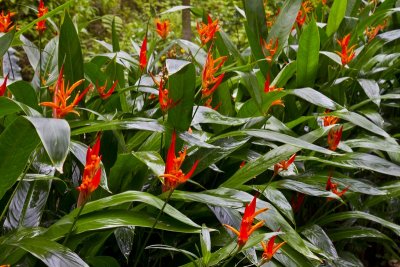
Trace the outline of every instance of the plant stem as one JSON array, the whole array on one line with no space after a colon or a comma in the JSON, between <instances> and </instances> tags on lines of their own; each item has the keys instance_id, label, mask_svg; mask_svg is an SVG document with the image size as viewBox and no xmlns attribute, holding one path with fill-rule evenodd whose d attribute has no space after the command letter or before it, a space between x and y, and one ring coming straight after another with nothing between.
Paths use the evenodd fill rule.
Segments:
<instances>
[{"instance_id":1,"label":"plant stem","mask_svg":"<svg viewBox=\"0 0 400 267\"><path fill-rule=\"evenodd\" d=\"M41 89L42 85L42 73L41 69L42 61L42 54L41 50L42 42L41 37L42 35L39 31L39 95L38 93L39 101L40 104L41 100L41 93L42 87Z\"/></svg>"},{"instance_id":2,"label":"plant stem","mask_svg":"<svg viewBox=\"0 0 400 267\"><path fill-rule=\"evenodd\" d=\"M12 64L10 54L8 50L7 49L7 54L10 66L11 72L13 76L13 80L15 80L15 77Z\"/></svg>"},{"instance_id":3,"label":"plant stem","mask_svg":"<svg viewBox=\"0 0 400 267\"><path fill-rule=\"evenodd\" d=\"M159 220L170 198L171 197L174 190L173 188L172 190L170 190L168 195L160 211L157 216L155 221L151 228L149 233L146 238L143 244L141 249L139 250L139 254L135 262L134 267L136 267L140 261L142 255L146 245L151 235Z\"/></svg>"},{"instance_id":4,"label":"plant stem","mask_svg":"<svg viewBox=\"0 0 400 267\"><path fill-rule=\"evenodd\" d=\"M63 242L63 245L66 245L73 230L82 211L87 202L86 200L81 207L79 209L78 213L74 218L73 224L72 225L68 233L67 234L67 235Z\"/></svg>"},{"instance_id":5,"label":"plant stem","mask_svg":"<svg viewBox=\"0 0 400 267\"><path fill-rule=\"evenodd\" d=\"M278 174L274 172L274 174L273 175L265 186L261 192L260 190L260 194L263 194L264 192L276 176Z\"/></svg>"},{"instance_id":6,"label":"plant stem","mask_svg":"<svg viewBox=\"0 0 400 267\"><path fill-rule=\"evenodd\" d=\"M240 248L238 248L234 254L222 265L222 267L226 267L228 263L230 263L232 259L234 259L239 252L240 252Z\"/></svg>"}]
</instances>

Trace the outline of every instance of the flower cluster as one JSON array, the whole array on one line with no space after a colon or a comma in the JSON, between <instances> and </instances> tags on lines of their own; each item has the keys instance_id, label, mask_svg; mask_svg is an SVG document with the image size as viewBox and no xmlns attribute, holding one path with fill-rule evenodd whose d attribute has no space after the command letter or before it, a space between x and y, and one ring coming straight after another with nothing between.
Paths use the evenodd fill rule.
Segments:
<instances>
[{"instance_id":1,"label":"flower cluster","mask_svg":"<svg viewBox=\"0 0 400 267\"><path fill-rule=\"evenodd\" d=\"M44 4L43 0L40 0L38 8L38 12L37 14L38 18L40 18L45 15L48 11L48 8L44 6ZM43 33L46 28L46 20L44 19L38 22L37 21L36 29L39 33Z\"/></svg>"},{"instance_id":2,"label":"flower cluster","mask_svg":"<svg viewBox=\"0 0 400 267\"><path fill-rule=\"evenodd\" d=\"M107 80L103 86L96 86L100 97L104 100L110 97L114 91L118 83L118 81L115 81L108 91L109 92L105 92L107 88Z\"/></svg>"},{"instance_id":3,"label":"flower cluster","mask_svg":"<svg viewBox=\"0 0 400 267\"><path fill-rule=\"evenodd\" d=\"M355 56L355 50L354 52L355 46L356 45L349 47L349 44L351 37L350 33L348 34L340 40L337 40L337 42L341 48L341 51L335 51L341 58L342 65L344 66L350 62Z\"/></svg>"},{"instance_id":4,"label":"flower cluster","mask_svg":"<svg viewBox=\"0 0 400 267\"><path fill-rule=\"evenodd\" d=\"M197 23L197 31L200 37L200 38L202 45L204 45L208 43L209 41L213 40L217 31L219 30L218 19L217 19L213 21L211 17L208 14L207 21L208 19L208 23L206 24L202 22L201 23Z\"/></svg>"},{"instance_id":5,"label":"flower cluster","mask_svg":"<svg viewBox=\"0 0 400 267\"><path fill-rule=\"evenodd\" d=\"M340 197L345 194L347 190L348 190L350 186L348 186L341 191L338 190L338 183L335 183L331 181L331 176L329 176L329 177L326 184L326 190L329 191L330 191ZM328 200L330 200L329 198Z\"/></svg>"},{"instance_id":6,"label":"flower cluster","mask_svg":"<svg viewBox=\"0 0 400 267\"><path fill-rule=\"evenodd\" d=\"M163 39L165 40L169 34L170 30L170 21L168 20L164 20L162 21L158 19L155 20L156 27L156 31L159 36Z\"/></svg>"},{"instance_id":7,"label":"flower cluster","mask_svg":"<svg viewBox=\"0 0 400 267\"><path fill-rule=\"evenodd\" d=\"M328 138L327 140L329 147L330 150L335 151L337 148L342 136L343 126L339 126L341 127L335 127L330 130L328 134Z\"/></svg>"},{"instance_id":8,"label":"flower cluster","mask_svg":"<svg viewBox=\"0 0 400 267\"><path fill-rule=\"evenodd\" d=\"M8 12L5 16L3 10L0 15L0 32L5 33L9 32L11 30L16 26L14 25L11 19L16 13L14 12Z\"/></svg>"},{"instance_id":9,"label":"flower cluster","mask_svg":"<svg viewBox=\"0 0 400 267\"><path fill-rule=\"evenodd\" d=\"M297 24L299 28L301 28L305 22L308 14L312 11L313 6L311 2L311 1L306 0L308 1L303 2L299 11L298 12L296 19Z\"/></svg>"},{"instance_id":10,"label":"flower cluster","mask_svg":"<svg viewBox=\"0 0 400 267\"><path fill-rule=\"evenodd\" d=\"M277 175L280 171L287 170L288 170L288 167L294 162L296 155L297 154L293 154L287 161L285 160L282 161L274 165L274 175Z\"/></svg>"}]
</instances>

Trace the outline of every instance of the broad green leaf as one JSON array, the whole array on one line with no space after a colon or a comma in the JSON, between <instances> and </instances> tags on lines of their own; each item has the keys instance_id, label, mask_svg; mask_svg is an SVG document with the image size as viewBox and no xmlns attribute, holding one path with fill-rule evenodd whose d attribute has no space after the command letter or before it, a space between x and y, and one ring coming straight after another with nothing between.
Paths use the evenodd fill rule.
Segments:
<instances>
[{"instance_id":1,"label":"broad green leaf","mask_svg":"<svg viewBox=\"0 0 400 267\"><path fill-rule=\"evenodd\" d=\"M9 244L22 249L28 252L40 260L48 266L71 267L89 267L79 256L68 248L61 245L55 242L39 237L32 238L24 238L14 243Z\"/></svg>"},{"instance_id":2,"label":"broad green leaf","mask_svg":"<svg viewBox=\"0 0 400 267\"><path fill-rule=\"evenodd\" d=\"M86 256L85 261L92 266L101 267L120 267L120 265L118 261L114 258L109 256L93 256L91 257L87 257Z\"/></svg>"},{"instance_id":3,"label":"broad green leaf","mask_svg":"<svg viewBox=\"0 0 400 267\"><path fill-rule=\"evenodd\" d=\"M13 83L8 86L8 88L12 93L15 99L15 100L28 106L40 112L40 108L38 104L38 101L37 96L35 90L30 83L21 80Z\"/></svg>"},{"instance_id":4,"label":"broad green leaf","mask_svg":"<svg viewBox=\"0 0 400 267\"><path fill-rule=\"evenodd\" d=\"M1 105L0 113L0 117L11 114L15 113L22 112L31 117L42 117L42 116L39 112L23 103L17 101L6 97L0 97L0 107Z\"/></svg>"},{"instance_id":5,"label":"broad green leaf","mask_svg":"<svg viewBox=\"0 0 400 267\"><path fill-rule=\"evenodd\" d=\"M178 104L168 110L168 123L174 127L172 128L182 131L186 131L190 126L192 118L192 109L194 101L196 78L194 65L187 61L169 59L166 63L169 75L168 82L168 86L169 92L168 97Z\"/></svg>"},{"instance_id":6,"label":"broad green leaf","mask_svg":"<svg viewBox=\"0 0 400 267\"><path fill-rule=\"evenodd\" d=\"M380 89L378 84L375 80L365 79L358 79L358 81L360 85L368 97L379 107L380 105L380 101L379 96L380 98L380 92L379 94Z\"/></svg>"},{"instance_id":7,"label":"broad green leaf","mask_svg":"<svg viewBox=\"0 0 400 267\"><path fill-rule=\"evenodd\" d=\"M332 100L321 93L311 88L301 88L299 89L287 90L288 93L291 94L295 95L315 105L326 108L326 109L335 110L340 107L339 105Z\"/></svg>"},{"instance_id":8,"label":"broad green leaf","mask_svg":"<svg viewBox=\"0 0 400 267\"><path fill-rule=\"evenodd\" d=\"M318 69L318 68L320 41L318 28L314 19L312 19L304 28L302 33L300 36L299 45L296 62L297 64L297 87L313 86L315 81Z\"/></svg>"},{"instance_id":9,"label":"broad green leaf","mask_svg":"<svg viewBox=\"0 0 400 267\"><path fill-rule=\"evenodd\" d=\"M323 187L318 187L314 185L307 184L307 183L289 179L285 179L277 181L271 183L269 187L284 189L287 189L302 193L307 195L314 196L339 199L336 195L329 191L325 190L325 188Z\"/></svg>"},{"instance_id":10,"label":"broad green leaf","mask_svg":"<svg viewBox=\"0 0 400 267\"><path fill-rule=\"evenodd\" d=\"M325 225L330 223L333 222L345 220L349 219L352 220L359 219L368 220L382 225L382 226L387 228L391 230L400 237L400 226L376 216L369 213L358 211L347 211L345 212L341 212L329 215L322 217L317 222L317 224L321 225Z\"/></svg>"},{"instance_id":11,"label":"broad green leaf","mask_svg":"<svg viewBox=\"0 0 400 267\"><path fill-rule=\"evenodd\" d=\"M7 51L11 45L12 42L15 34L15 26L12 30L5 34L0 37L0 58L4 57L3 56Z\"/></svg>"},{"instance_id":12,"label":"broad green leaf","mask_svg":"<svg viewBox=\"0 0 400 267\"><path fill-rule=\"evenodd\" d=\"M268 187L264 192L265 197L288 219L289 219L292 224L295 224L295 221L291 205L281 191L278 190L272 187Z\"/></svg>"},{"instance_id":13,"label":"broad green leaf","mask_svg":"<svg viewBox=\"0 0 400 267\"><path fill-rule=\"evenodd\" d=\"M2 155L2 159L0 161L0 175L1 179L0 188L0 200L7 191L11 188L18 178L23 172L27 164L31 154L40 143L40 139L36 133L35 129L26 119L19 117L0 134L0 155Z\"/></svg>"},{"instance_id":14,"label":"broad green leaf","mask_svg":"<svg viewBox=\"0 0 400 267\"><path fill-rule=\"evenodd\" d=\"M200 123L218 124L221 125L237 126L242 125L249 121L249 119L245 118L228 117L221 114L213 109L203 106L199 106L195 115L192 122L192 125ZM193 109L196 110L196 108Z\"/></svg>"},{"instance_id":15,"label":"broad green leaf","mask_svg":"<svg viewBox=\"0 0 400 267\"><path fill-rule=\"evenodd\" d=\"M58 54L58 67L60 70L63 65L64 67L64 73L65 81L71 85L76 82L84 78L83 59L80 43L80 40L74 24L73 23L68 12L65 11L64 20L61 26L60 32ZM78 91L79 90L75 90L72 94L71 98L74 98ZM83 84L78 87L83 92Z\"/></svg>"},{"instance_id":16,"label":"broad green leaf","mask_svg":"<svg viewBox=\"0 0 400 267\"><path fill-rule=\"evenodd\" d=\"M124 256L127 261L128 261L130 253L131 253L133 247L135 231L135 227L129 226L131 227L124 227L118 228L114 231L114 235L117 242L119 248L121 252Z\"/></svg>"},{"instance_id":17,"label":"broad green leaf","mask_svg":"<svg viewBox=\"0 0 400 267\"><path fill-rule=\"evenodd\" d=\"M263 98L263 93L261 88L260 87L255 74L253 71L247 73L241 72L237 72L240 76L240 83L244 85L251 97L251 98L256 104L259 111L262 112Z\"/></svg>"},{"instance_id":18,"label":"broad green leaf","mask_svg":"<svg viewBox=\"0 0 400 267\"><path fill-rule=\"evenodd\" d=\"M267 93L262 93L261 96L261 110L260 107L253 98L250 99L243 104L238 113L237 116L241 118L260 116L265 116L271 108L271 104L276 100L280 99L287 94L286 90L281 90L283 91L275 91Z\"/></svg>"},{"instance_id":19,"label":"broad green leaf","mask_svg":"<svg viewBox=\"0 0 400 267\"><path fill-rule=\"evenodd\" d=\"M311 225L313 226L308 227L301 232L301 234L305 236L310 242L320 249L322 253L326 255L330 258L332 259L336 259L339 257L335 247L332 241L336 241L335 240L331 240L325 232L320 226L316 225Z\"/></svg>"},{"instance_id":20,"label":"broad green leaf","mask_svg":"<svg viewBox=\"0 0 400 267\"><path fill-rule=\"evenodd\" d=\"M355 139L351 139L344 141L343 142L343 143L352 148L356 148L360 147L361 148L374 149L383 151L392 152L398 153L400 151L400 147L398 144L392 143L384 139L378 137L372 136L367 136L369 137Z\"/></svg>"},{"instance_id":21,"label":"broad green leaf","mask_svg":"<svg viewBox=\"0 0 400 267\"><path fill-rule=\"evenodd\" d=\"M204 193L190 192L175 190L171 197L171 199L189 202L193 201L209 205L216 205L224 207L235 208L239 208L243 206L242 202L239 201L228 196L223 196L221 197L208 194Z\"/></svg>"},{"instance_id":22,"label":"broad green leaf","mask_svg":"<svg viewBox=\"0 0 400 267\"><path fill-rule=\"evenodd\" d=\"M333 4L329 13L328 21L326 31L327 36L329 37L334 33L336 32L340 25L345 15L346 10L347 6L347 0L334 0Z\"/></svg>"},{"instance_id":23,"label":"broad green leaf","mask_svg":"<svg viewBox=\"0 0 400 267\"><path fill-rule=\"evenodd\" d=\"M54 167L61 173L63 173L63 165L65 160L67 156L70 143L70 128L66 120L61 119L45 118L29 117L25 117L35 128L37 133L40 138L43 145L49 157L52 162Z\"/></svg>"},{"instance_id":24,"label":"broad green leaf","mask_svg":"<svg viewBox=\"0 0 400 267\"><path fill-rule=\"evenodd\" d=\"M282 69L271 83L271 86L275 85L277 87L285 87L287 83L292 77L296 71L297 67L296 61L293 61L289 63Z\"/></svg>"},{"instance_id":25,"label":"broad green leaf","mask_svg":"<svg viewBox=\"0 0 400 267\"><path fill-rule=\"evenodd\" d=\"M155 175L159 176L163 174L164 174L165 164L162 158L159 154L158 152L152 151L145 151L141 152L132 152L133 156L134 156L139 160L148 166L148 167Z\"/></svg>"}]
</instances>

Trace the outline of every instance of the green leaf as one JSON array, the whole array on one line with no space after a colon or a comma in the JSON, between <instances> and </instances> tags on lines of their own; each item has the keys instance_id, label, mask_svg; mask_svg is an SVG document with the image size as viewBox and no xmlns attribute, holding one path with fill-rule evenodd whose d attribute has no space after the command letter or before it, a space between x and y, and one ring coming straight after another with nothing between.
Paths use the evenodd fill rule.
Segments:
<instances>
[{"instance_id":1,"label":"green leaf","mask_svg":"<svg viewBox=\"0 0 400 267\"><path fill-rule=\"evenodd\" d=\"M334 242L339 241L346 239L366 238L371 240L382 239L383 243L388 241L393 247L397 247L396 243L389 237L381 232L373 228L362 227L360 226L357 226L353 227L344 227L337 229L333 229L327 233L329 236Z\"/></svg>"},{"instance_id":2,"label":"green leaf","mask_svg":"<svg viewBox=\"0 0 400 267\"><path fill-rule=\"evenodd\" d=\"M60 70L64 64L64 71L65 81L71 85L79 80L84 79L83 58L80 44L80 40L73 23L68 13L65 12L64 20L61 26L60 31L59 41L58 56L58 66ZM79 90L75 90L72 94L71 98L74 98L78 91ZM80 85L78 88L82 91L83 85Z\"/></svg>"},{"instance_id":3,"label":"green leaf","mask_svg":"<svg viewBox=\"0 0 400 267\"><path fill-rule=\"evenodd\" d=\"M31 107L39 112L40 112L40 108L38 102L37 96L35 90L30 83L20 80L22 81L17 81L9 85L8 88L14 96L15 100L28 106Z\"/></svg>"},{"instance_id":4,"label":"green leaf","mask_svg":"<svg viewBox=\"0 0 400 267\"><path fill-rule=\"evenodd\" d=\"M302 33L300 37L299 46L298 50L296 64L297 62L297 87L303 87L308 86L312 87L316 78L318 69L319 54L320 42L319 33L317 25L313 18L304 28Z\"/></svg>"},{"instance_id":5,"label":"green leaf","mask_svg":"<svg viewBox=\"0 0 400 267\"><path fill-rule=\"evenodd\" d=\"M168 121L176 130L185 131L190 127L192 116L192 109L194 101L196 78L194 65L187 61L168 59L166 65L169 74L168 83L169 94L168 95L174 102L178 103L173 107L168 110Z\"/></svg>"},{"instance_id":6,"label":"green leaf","mask_svg":"<svg viewBox=\"0 0 400 267\"><path fill-rule=\"evenodd\" d=\"M313 225L309 227L308 227L301 232L305 237L321 251L320 253L326 254L329 258L333 259L337 259L338 258L338 254L334 245L332 241L321 227L317 225Z\"/></svg>"},{"instance_id":7,"label":"green leaf","mask_svg":"<svg viewBox=\"0 0 400 267\"><path fill-rule=\"evenodd\" d=\"M315 105L326 108L326 109L335 110L340 107L339 105L332 100L321 93L311 88L301 88L299 89L287 90L288 93L295 95Z\"/></svg>"},{"instance_id":8,"label":"green leaf","mask_svg":"<svg viewBox=\"0 0 400 267\"><path fill-rule=\"evenodd\" d=\"M328 37L335 33L339 27L345 15L346 10L347 6L347 0L335 0L332 6L329 14L327 26L326 31L326 33Z\"/></svg>"},{"instance_id":9,"label":"green leaf","mask_svg":"<svg viewBox=\"0 0 400 267\"><path fill-rule=\"evenodd\" d=\"M271 83L271 86L275 85L277 87L285 87L287 83L292 77L296 71L297 67L296 61L292 61L289 63L282 69Z\"/></svg>"},{"instance_id":10,"label":"green leaf","mask_svg":"<svg viewBox=\"0 0 400 267\"><path fill-rule=\"evenodd\" d=\"M265 197L283 214L286 218L290 220L291 223L295 224L295 220L293 214L292 208L290 204L286 198L281 191L277 190L276 189L272 187L268 187L264 192Z\"/></svg>"},{"instance_id":11,"label":"green leaf","mask_svg":"<svg viewBox=\"0 0 400 267\"><path fill-rule=\"evenodd\" d=\"M0 117L20 112L22 111L22 112L31 117L42 117L42 116L39 112L32 108L22 103L12 99L5 97L0 97L0 107L1 105L0 113Z\"/></svg>"},{"instance_id":12,"label":"green leaf","mask_svg":"<svg viewBox=\"0 0 400 267\"><path fill-rule=\"evenodd\" d=\"M15 26L12 30L0 37L0 59L6 53L11 45L12 42L15 34Z\"/></svg>"},{"instance_id":13,"label":"green leaf","mask_svg":"<svg viewBox=\"0 0 400 267\"><path fill-rule=\"evenodd\" d=\"M391 230L400 237L400 226L376 216L365 212L357 211L348 211L346 212L342 212L329 215L325 216L318 220L317 224L321 225L325 225L332 222L340 221L350 219L350 220L361 219L368 220L382 225L382 226L387 228Z\"/></svg>"},{"instance_id":14,"label":"green leaf","mask_svg":"<svg viewBox=\"0 0 400 267\"><path fill-rule=\"evenodd\" d=\"M112 257L108 256L96 256L92 257L89 257L85 258L86 262L90 264L91 266L102 267L120 267L120 265L118 261Z\"/></svg>"},{"instance_id":15,"label":"green leaf","mask_svg":"<svg viewBox=\"0 0 400 267\"><path fill-rule=\"evenodd\" d=\"M216 124L221 125L237 126L242 125L248 122L251 119L245 118L241 118L231 117L225 116L221 114L213 109L203 106L199 106L195 115L193 119L192 124L193 125L200 123Z\"/></svg>"},{"instance_id":16,"label":"green leaf","mask_svg":"<svg viewBox=\"0 0 400 267\"><path fill-rule=\"evenodd\" d=\"M68 248L61 245L55 242L39 237L35 237L33 238L24 238L14 243L9 244L17 247L22 249L28 252L34 256L39 259L48 266L71 267L89 267L79 256Z\"/></svg>"},{"instance_id":17,"label":"green leaf","mask_svg":"<svg viewBox=\"0 0 400 267\"><path fill-rule=\"evenodd\" d=\"M276 181L271 183L270 187L272 187L291 190L302 193L307 195L320 197L333 198L339 199L339 197L333 193L329 191L325 190L325 188L321 188L314 185L310 185L304 182L288 179L282 179L284 180Z\"/></svg>"},{"instance_id":18,"label":"green leaf","mask_svg":"<svg viewBox=\"0 0 400 267\"><path fill-rule=\"evenodd\" d=\"M35 128L37 133L40 138L43 145L49 157L52 162L54 167L61 173L63 173L63 165L66 158L68 154L70 142L70 129L69 125L66 120L61 119L45 118L29 117L25 117Z\"/></svg>"},{"instance_id":19,"label":"green leaf","mask_svg":"<svg viewBox=\"0 0 400 267\"><path fill-rule=\"evenodd\" d=\"M365 79L358 79L358 81L360 85L366 94L371 100L373 102L379 107L380 105L380 101L379 96L380 98L380 92L379 94L380 89L378 84L375 80Z\"/></svg>"},{"instance_id":20,"label":"green leaf","mask_svg":"<svg viewBox=\"0 0 400 267\"><path fill-rule=\"evenodd\" d=\"M159 176L163 174L164 174L165 164L161 156L160 156L158 152L152 151L144 151L142 152L132 152L133 155L139 160L148 166L148 167L155 175Z\"/></svg>"},{"instance_id":21,"label":"green leaf","mask_svg":"<svg viewBox=\"0 0 400 267\"><path fill-rule=\"evenodd\" d=\"M0 188L0 200L4 195L13 185L24 170L31 154L39 144L40 140L33 127L26 119L19 117L10 125L4 130L0 136L0 155L2 155L2 159L0 161L0 175L1 179Z\"/></svg>"}]
</instances>

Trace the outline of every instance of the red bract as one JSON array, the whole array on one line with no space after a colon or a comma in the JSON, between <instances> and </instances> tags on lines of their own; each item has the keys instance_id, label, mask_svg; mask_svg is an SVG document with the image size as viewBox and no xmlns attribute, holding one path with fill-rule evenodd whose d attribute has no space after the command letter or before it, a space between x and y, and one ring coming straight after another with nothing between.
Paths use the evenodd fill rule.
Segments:
<instances>
[{"instance_id":1,"label":"red bract","mask_svg":"<svg viewBox=\"0 0 400 267\"><path fill-rule=\"evenodd\" d=\"M170 97L169 99L168 93L169 93L168 89L164 88L164 84L165 82L164 80L166 76L164 74L159 83L151 73L150 75L154 82L158 87L158 93L159 91L158 98L161 110L165 113L171 108L178 104L179 101L174 102Z\"/></svg>"},{"instance_id":2,"label":"red bract","mask_svg":"<svg viewBox=\"0 0 400 267\"><path fill-rule=\"evenodd\" d=\"M296 155L296 153L295 153L286 161L284 160L274 165L274 171L275 175L279 173L279 172L283 170L287 170L290 165L294 162Z\"/></svg>"},{"instance_id":3,"label":"red bract","mask_svg":"<svg viewBox=\"0 0 400 267\"><path fill-rule=\"evenodd\" d=\"M141 71L142 71L146 68L147 64L147 36L145 36L145 38L143 40L140 51L139 60L139 66Z\"/></svg>"},{"instance_id":4,"label":"red bract","mask_svg":"<svg viewBox=\"0 0 400 267\"><path fill-rule=\"evenodd\" d=\"M203 45L204 45L209 42L209 41L214 39L215 33L219 30L218 21L218 20L213 21L209 15L208 14L207 20L208 18L208 24L204 24L202 21L199 25L199 23L197 23L197 31L200 37L200 39Z\"/></svg>"},{"instance_id":5,"label":"red bract","mask_svg":"<svg viewBox=\"0 0 400 267\"><path fill-rule=\"evenodd\" d=\"M220 57L214 60L212 54L211 49L210 49L207 56L207 59L204 66L202 74L202 98L210 97L217 88L222 81L224 77L224 73L219 75L220 76L214 77L216 73L222 66L227 59L227 57L225 56Z\"/></svg>"},{"instance_id":6,"label":"red bract","mask_svg":"<svg viewBox=\"0 0 400 267\"><path fill-rule=\"evenodd\" d=\"M305 22L307 17L308 16L306 15L312 11L312 4L310 1L306 1L304 2L303 2L301 7L297 14L296 21L298 25L299 28L301 28Z\"/></svg>"},{"instance_id":7,"label":"red bract","mask_svg":"<svg viewBox=\"0 0 400 267\"><path fill-rule=\"evenodd\" d=\"M98 133L95 145L94 145L92 149L89 145L87 152L85 168L84 169L81 185L76 190L80 191L77 204L78 207L82 206L87 200L90 196L92 192L96 190L100 183L101 175L101 167L100 169L101 156L99 156L100 148L100 139L101 135Z\"/></svg>"},{"instance_id":8,"label":"red bract","mask_svg":"<svg viewBox=\"0 0 400 267\"><path fill-rule=\"evenodd\" d=\"M65 82L63 76L63 67L62 65L60 72L57 82L55 86L54 93L53 102L43 102L39 104L42 106L47 106L53 108L53 118L62 118L69 113L76 113L79 117L79 113L74 109L83 98L88 91L93 87L91 83L81 94L78 92L75 98L68 106L67 101L70 97L73 90L83 83L84 79L75 82L70 88L68 84L65 88Z\"/></svg>"},{"instance_id":9,"label":"red bract","mask_svg":"<svg viewBox=\"0 0 400 267\"><path fill-rule=\"evenodd\" d=\"M340 197L345 194L345 193L349 188L351 186L348 186L345 188L340 192L338 190L338 183L333 183L331 180L331 176L329 176L329 177L326 184L326 190L329 191L333 192L335 194ZM327 200L331 200L330 198Z\"/></svg>"},{"instance_id":10,"label":"red bract","mask_svg":"<svg viewBox=\"0 0 400 267\"><path fill-rule=\"evenodd\" d=\"M295 213L299 211L304 201L305 195L301 193L297 192L296 196L295 198L294 194L291 200L291 206L293 210Z\"/></svg>"},{"instance_id":11,"label":"red bract","mask_svg":"<svg viewBox=\"0 0 400 267\"><path fill-rule=\"evenodd\" d=\"M38 15L37 13L38 18L42 17L43 16L47 13L48 13L48 8L44 6L44 4L43 0L40 0L40 2L38 8ZM40 34L41 33L46 29L46 21L45 19L38 22L37 21L36 30L38 30Z\"/></svg>"},{"instance_id":12,"label":"red bract","mask_svg":"<svg viewBox=\"0 0 400 267\"><path fill-rule=\"evenodd\" d=\"M101 86L97 86L97 90L101 98L104 100L111 96L115 89L118 83L118 81L115 81L111 87L106 94L105 91L107 88L107 82L106 80L105 85Z\"/></svg>"},{"instance_id":13,"label":"red bract","mask_svg":"<svg viewBox=\"0 0 400 267\"><path fill-rule=\"evenodd\" d=\"M168 20L161 21L158 19L155 20L156 26L156 31L158 34L162 39L166 39L170 31L170 21Z\"/></svg>"},{"instance_id":14,"label":"red bract","mask_svg":"<svg viewBox=\"0 0 400 267\"><path fill-rule=\"evenodd\" d=\"M264 251L262 255L262 258L264 262L269 261L273 258L273 255L287 242L283 242L276 244L275 245L275 240L276 236L274 236L269 239L268 243L264 242L261 242L261 244L263 248Z\"/></svg>"},{"instance_id":15,"label":"red bract","mask_svg":"<svg viewBox=\"0 0 400 267\"><path fill-rule=\"evenodd\" d=\"M351 37L350 33L349 33L342 39L337 41L341 48L341 52L337 51L334 52L339 55L341 57L341 61L343 66L347 64L354 58L355 54L354 50L355 46L356 45L351 46L350 48L348 47Z\"/></svg>"},{"instance_id":16,"label":"red bract","mask_svg":"<svg viewBox=\"0 0 400 267\"><path fill-rule=\"evenodd\" d=\"M5 78L4 77L4 81L3 83L0 87L0 96L3 96L5 93L7 88L7 84L8 76L7 74Z\"/></svg>"},{"instance_id":17,"label":"red bract","mask_svg":"<svg viewBox=\"0 0 400 267\"><path fill-rule=\"evenodd\" d=\"M168 150L166 161L165 170L163 175L160 176L164 178L163 186L162 190L163 192L175 189L178 185L187 181L193 174L199 162L197 159L190 170L186 175L181 169L181 166L183 163L186 156L186 148L182 151L179 152L179 157L176 157L175 153L176 135L175 130L172 134L171 142L170 146Z\"/></svg>"},{"instance_id":18,"label":"red bract","mask_svg":"<svg viewBox=\"0 0 400 267\"><path fill-rule=\"evenodd\" d=\"M330 129L329 133L328 134L328 138L327 140L329 147L330 150L334 151L336 150L341 139L342 135L343 126L342 126L338 128L337 127Z\"/></svg>"},{"instance_id":19,"label":"red bract","mask_svg":"<svg viewBox=\"0 0 400 267\"><path fill-rule=\"evenodd\" d=\"M271 64L274 56L276 53L279 47L279 41L277 38L276 40L272 39L267 43L264 39L261 39L261 43L264 49L264 55L266 51L269 54L264 56L266 56L266 60Z\"/></svg>"},{"instance_id":20,"label":"red bract","mask_svg":"<svg viewBox=\"0 0 400 267\"><path fill-rule=\"evenodd\" d=\"M256 201L257 197L255 196L254 196L252 201L248 204L246 205L244 213L242 219L240 229L239 231L232 227L232 226L224 224L224 226L231 230L233 232L238 236L238 242L237 240L239 247L243 247L248 240L251 234L257 229L263 226L264 222L264 220L261 221L254 225L255 226L252 225L255 217L259 214L267 210L268 210L268 208L264 208L257 211L255 211L256 207Z\"/></svg>"},{"instance_id":21,"label":"red bract","mask_svg":"<svg viewBox=\"0 0 400 267\"><path fill-rule=\"evenodd\" d=\"M327 116L323 117L323 123L325 127L328 126L336 124L339 122L340 118L339 118L335 116ZM329 108L328 110L327 108L324 113L325 114L329 114L330 112Z\"/></svg>"},{"instance_id":22,"label":"red bract","mask_svg":"<svg viewBox=\"0 0 400 267\"><path fill-rule=\"evenodd\" d=\"M11 25L14 23L11 21L11 17L12 17L17 13L13 12L8 12L7 15L4 15L4 11L2 11L0 17L0 32L6 33L13 29L15 26Z\"/></svg>"}]
</instances>

